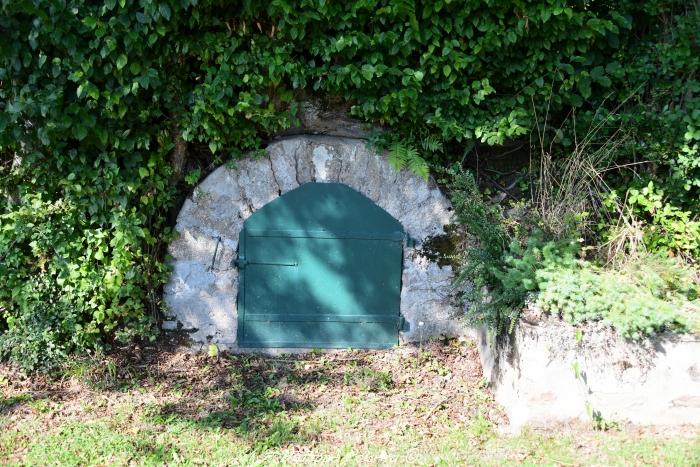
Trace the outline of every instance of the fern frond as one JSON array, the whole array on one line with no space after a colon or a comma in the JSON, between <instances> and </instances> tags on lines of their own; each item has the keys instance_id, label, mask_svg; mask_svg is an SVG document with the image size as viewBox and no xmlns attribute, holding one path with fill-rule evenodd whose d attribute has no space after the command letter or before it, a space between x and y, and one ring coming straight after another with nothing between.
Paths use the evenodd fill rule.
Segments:
<instances>
[{"instance_id":1,"label":"fern frond","mask_svg":"<svg viewBox=\"0 0 700 467\"><path fill-rule=\"evenodd\" d=\"M427 179L429 175L429 166L427 162L419 153L415 146L407 144L403 142L396 142L389 147L389 161L394 169L399 170L406 168L417 175L425 179Z\"/></svg>"},{"instance_id":2,"label":"fern frond","mask_svg":"<svg viewBox=\"0 0 700 467\"><path fill-rule=\"evenodd\" d=\"M405 160L404 166L410 168L414 160L418 159L422 159L417 149L412 145L406 146L404 156L404 162Z\"/></svg>"},{"instance_id":3,"label":"fern frond","mask_svg":"<svg viewBox=\"0 0 700 467\"><path fill-rule=\"evenodd\" d=\"M407 166L412 172L424 179L427 180L429 175L429 166L426 160L423 158L416 152L415 156L408 160Z\"/></svg>"},{"instance_id":4,"label":"fern frond","mask_svg":"<svg viewBox=\"0 0 700 467\"><path fill-rule=\"evenodd\" d=\"M396 142L390 146L389 151L389 162L396 170L400 170L406 166L407 162L407 157L406 157L408 148L401 142Z\"/></svg>"},{"instance_id":5,"label":"fern frond","mask_svg":"<svg viewBox=\"0 0 700 467\"><path fill-rule=\"evenodd\" d=\"M442 142L439 138L433 135L429 135L421 140L421 145L424 151L429 152L433 152L442 151L443 147Z\"/></svg>"}]
</instances>

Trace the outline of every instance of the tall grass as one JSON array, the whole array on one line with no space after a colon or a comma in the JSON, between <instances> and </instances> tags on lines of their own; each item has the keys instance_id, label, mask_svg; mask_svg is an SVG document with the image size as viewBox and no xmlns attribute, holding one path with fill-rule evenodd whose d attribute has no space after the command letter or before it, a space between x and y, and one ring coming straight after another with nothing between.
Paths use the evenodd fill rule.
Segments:
<instances>
[{"instance_id":1,"label":"tall grass","mask_svg":"<svg viewBox=\"0 0 700 467\"><path fill-rule=\"evenodd\" d=\"M643 222L634 215L628 205L626 197L620 200L605 180L607 172L633 169L650 161L639 161L627 164L618 164L620 149L629 141L630 133L620 126L600 141L600 133L611 121L612 112L589 127L582 140L577 138L575 112L569 117L573 120L574 136L573 149L563 157L554 155L557 137L567 120L558 128L549 127L546 114L542 126L536 117L537 153L531 153L530 163L531 185L531 205L547 235L554 239L561 240L582 237L588 240L597 256L606 262L620 265L646 252L643 240ZM609 233L604 241L600 241L595 228L603 220Z\"/></svg>"}]
</instances>

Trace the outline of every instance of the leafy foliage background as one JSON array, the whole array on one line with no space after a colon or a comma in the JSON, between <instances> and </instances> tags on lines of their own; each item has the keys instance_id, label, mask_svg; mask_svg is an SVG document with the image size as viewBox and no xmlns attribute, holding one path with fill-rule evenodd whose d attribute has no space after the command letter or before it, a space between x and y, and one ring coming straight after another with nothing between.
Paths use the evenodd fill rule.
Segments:
<instances>
[{"instance_id":1,"label":"leafy foliage background","mask_svg":"<svg viewBox=\"0 0 700 467\"><path fill-rule=\"evenodd\" d=\"M696 219L700 177L697 149L699 134L697 10L686 1L633 2L540 0L526 1L325 1L107 0L99 3L70 0L0 0L0 334L0 354L7 356L31 329L51 329L44 339L61 353L149 335L159 309L159 290L167 275L162 248L171 237L167 216L175 200L177 184L170 157L177 141L204 146L222 161L261 147L266 139L294 124L298 102L314 94L346 102L353 115L375 125L388 127L396 138L393 163L427 174L427 164L444 165L463 158L475 144L496 145L529 134L539 118L562 121L571 108L577 109L579 122L605 120L608 131L633 124L636 132L619 161L642 157L653 162L644 175L616 180L622 195L632 184L640 189L653 179L664 191L661 202ZM557 145L571 145L578 130L566 124L556 135Z\"/></svg>"}]
</instances>

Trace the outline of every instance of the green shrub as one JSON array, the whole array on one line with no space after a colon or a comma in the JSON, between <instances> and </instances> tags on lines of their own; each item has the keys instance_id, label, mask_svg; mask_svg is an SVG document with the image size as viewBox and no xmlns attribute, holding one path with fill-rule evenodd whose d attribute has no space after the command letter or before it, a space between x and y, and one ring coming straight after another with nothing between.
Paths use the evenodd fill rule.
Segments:
<instances>
[{"instance_id":1,"label":"green shrub","mask_svg":"<svg viewBox=\"0 0 700 467\"><path fill-rule=\"evenodd\" d=\"M647 221L647 225L643 228L644 242L649 251L680 253L693 257L700 258L700 219L693 219L693 213L685 211L669 203L664 195L664 191L656 187L653 181L650 181L647 186L641 189L629 189L627 201L632 214Z\"/></svg>"},{"instance_id":2,"label":"green shrub","mask_svg":"<svg viewBox=\"0 0 700 467\"><path fill-rule=\"evenodd\" d=\"M502 332L513 328L528 294L537 291L539 287L537 272L542 269L552 269L573 264L578 245L574 242L558 241L546 241L542 232L532 226L536 223L506 219L499 208L485 202L472 173L456 166L444 172L444 182L448 184L457 222L464 227L466 237L463 243L456 282L463 291L463 298L468 304L468 319L475 324L484 324ZM521 245L522 237L526 237L525 244Z\"/></svg>"},{"instance_id":3,"label":"green shrub","mask_svg":"<svg viewBox=\"0 0 700 467\"><path fill-rule=\"evenodd\" d=\"M625 263L622 267L599 267L588 261L576 258L581 246L578 242L546 240L544 233L531 226L521 225L506 248L504 243L510 236L507 229L508 221L497 208L488 205L483 199L471 174L455 168L449 171L451 195L457 219L465 227L467 238L462 253L457 281L465 289L464 298L468 306L468 318L472 323L485 324L500 333L509 332L517 322L521 310L531 294L543 311L559 315L573 323L604 320L626 338L637 339L665 330L681 332L699 329L700 316L699 285L694 279L692 269L675 259L660 255L646 255Z\"/></svg>"},{"instance_id":4,"label":"green shrub","mask_svg":"<svg viewBox=\"0 0 700 467\"><path fill-rule=\"evenodd\" d=\"M495 274L502 266L502 257L510 238L504 226L501 211L485 203L472 173L464 170L457 165L444 172L441 181L448 186L455 215L455 221L464 227L464 237L459 256L459 268L455 282L464 292L463 300L469 304L468 318L473 323L486 325L499 330L507 324L500 308L487 299L487 294L492 293L498 281Z\"/></svg>"},{"instance_id":5,"label":"green shrub","mask_svg":"<svg viewBox=\"0 0 700 467\"><path fill-rule=\"evenodd\" d=\"M579 247L575 242L547 241L543 240L542 233L535 230L528 238L524 248L516 241L511 242L508 250L504 254L502 260L503 264L502 269L494 271L494 275L499 281L499 288L503 290L501 294L505 303L512 306L517 306L523 304L528 293L535 292L540 289L540 271L553 271L575 267L575 254Z\"/></svg>"},{"instance_id":6,"label":"green shrub","mask_svg":"<svg viewBox=\"0 0 700 467\"><path fill-rule=\"evenodd\" d=\"M591 144L601 145L613 139L618 141L610 165L614 167L627 167L622 171L606 170L605 182L612 190L616 203L623 206L623 212L613 212L612 219L602 217L600 221L603 243L619 235L620 224L634 224L648 251L667 251L698 260L700 256L700 140L700 77L697 73L700 63L700 37L697 33L697 26L700 22L700 9L692 5L673 2L639 2L635 8L647 11L656 10L664 22L648 22L644 34L623 44L604 69L611 82L609 94L592 96L590 109L581 109L563 131L558 131L563 146L572 145L577 141L587 141ZM596 135L587 134L589 128L596 128ZM620 216L631 216L635 218L619 220Z\"/></svg>"},{"instance_id":7,"label":"green shrub","mask_svg":"<svg viewBox=\"0 0 700 467\"><path fill-rule=\"evenodd\" d=\"M498 263L491 265L491 276L493 280L481 302L477 307L482 309L486 314L499 316L500 322L500 330L510 332L517 323L520 313L530 294L534 294L541 290L541 271L548 271L565 270L572 267L576 264L575 255L580 246L575 242L556 241L552 240L545 241L541 231L533 231L527 239L524 248L516 238L510 244L507 250L503 252Z\"/></svg>"},{"instance_id":8,"label":"green shrub","mask_svg":"<svg viewBox=\"0 0 700 467\"><path fill-rule=\"evenodd\" d=\"M124 342L149 335L155 317L148 305L157 306L160 285L166 277L167 269L155 254L169 235L164 228L163 202L170 195L163 176L154 175L136 185L132 176L142 167L136 166L132 170L120 169L115 161L103 157L91 164L91 170L78 167L86 161L77 157L74 161L46 160L36 161L34 179L19 182L20 202L0 216L0 321L4 322L10 336L2 341L3 353L27 367L48 365L57 361L57 356L75 350L99 347L114 339ZM50 176L43 171L57 170L57 165L67 166L71 170L70 181L65 183L56 180L60 197L52 199L49 193L42 192ZM33 328L50 347L56 345L59 352L40 348L39 341L30 339L19 351L9 349L31 334Z\"/></svg>"},{"instance_id":9,"label":"green shrub","mask_svg":"<svg viewBox=\"0 0 700 467\"><path fill-rule=\"evenodd\" d=\"M573 323L596 320L601 320L609 324L625 337L635 340L665 330L685 332L691 328L691 321L700 316L700 302L697 302L698 288L687 268L672 259L657 255L649 255L633 261L619 269L603 269L584 262L578 267L544 269L537 272L541 291L536 302L544 311L559 315Z\"/></svg>"},{"instance_id":10,"label":"green shrub","mask_svg":"<svg viewBox=\"0 0 700 467\"><path fill-rule=\"evenodd\" d=\"M80 313L75 310L71 304L61 300L55 287L48 278L30 280L26 285L26 289L20 294L26 311L16 317L8 317L7 323L8 329L0 335L0 358L10 358L26 370L39 368L50 369L64 360L80 341L80 336L75 334L81 323Z\"/></svg>"}]
</instances>

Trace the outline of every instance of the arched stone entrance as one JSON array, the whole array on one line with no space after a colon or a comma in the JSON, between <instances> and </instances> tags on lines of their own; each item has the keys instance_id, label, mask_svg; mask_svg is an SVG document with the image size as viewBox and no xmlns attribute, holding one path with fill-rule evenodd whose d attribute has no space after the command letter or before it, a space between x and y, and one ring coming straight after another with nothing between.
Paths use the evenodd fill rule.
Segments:
<instances>
[{"instance_id":1,"label":"arched stone entrance","mask_svg":"<svg viewBox=\"0 0 700 467\"><path fill-rule=\"evenodd\" d=\"M164 329L179 329L189 332L192 344L196 348L211 343L233 350L239 347L237 337L238 313L239 272L233 265L239 245L239 237L245 220L268 203L307 182L333 182L345 185L362 194L398 221L413 242L404 246L400 298L400 313L409 325L399 334L403 342L425 340L432 336L460 334L465 328L460 320L461 311L451 303L452 268L448 266L441 266L422 255L422 244L428 238L443 234L452 217L450 204L436 186L407 171L397 171L390 166L386 158L367 149L364 140L315 136L299 136L277 141L267 147L267 157L237 161L234 166L222 166L210 174L194 191L192 197L185 202L178 217L176 228L180 236L170 246L173 272L164 292L164 297L170 319L164 322Z\"/></svg>"}]
</instances>

